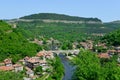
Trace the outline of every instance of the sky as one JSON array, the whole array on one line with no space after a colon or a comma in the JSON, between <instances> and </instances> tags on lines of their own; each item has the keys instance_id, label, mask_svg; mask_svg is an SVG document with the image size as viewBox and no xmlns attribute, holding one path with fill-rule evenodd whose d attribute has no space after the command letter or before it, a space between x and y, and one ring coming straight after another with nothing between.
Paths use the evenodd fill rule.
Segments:
<instances>
[{"instance_id":1,"label":"sky","mask_svg":"<svg viewBox=\"0 0 120 80\"><path fill-rule=\"evenodd\" d=\"M116 20L120 20L120 0L0 0L0 19L10 19L17 18L27 15L39 13L54 13L65 14L73 16L86 17L91 17L95 18L96 17L100 19L104 22L108 22Z\"/></svg>"}]
</instances>

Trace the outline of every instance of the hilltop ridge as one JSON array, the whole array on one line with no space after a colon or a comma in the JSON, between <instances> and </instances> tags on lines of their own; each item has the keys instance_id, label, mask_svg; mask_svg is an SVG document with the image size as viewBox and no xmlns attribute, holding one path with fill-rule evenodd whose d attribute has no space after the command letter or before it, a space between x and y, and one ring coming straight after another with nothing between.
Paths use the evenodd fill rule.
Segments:
<instances>
[{"instance_id":1,"label":"hilltop ridge","mask_svg":"<svg viewBox=\"0 0 120 80\"><path fill-rule=\"evenodd\" d=\"M22 19L43 19L56 20L61 20L74 21L91 21L102 22L100 19L96 18L87 18L74 16L71 16L63 14L49 13L37 13L39 14L34 14L22 17L19 18Z\"/></svg>"}]
</instances>

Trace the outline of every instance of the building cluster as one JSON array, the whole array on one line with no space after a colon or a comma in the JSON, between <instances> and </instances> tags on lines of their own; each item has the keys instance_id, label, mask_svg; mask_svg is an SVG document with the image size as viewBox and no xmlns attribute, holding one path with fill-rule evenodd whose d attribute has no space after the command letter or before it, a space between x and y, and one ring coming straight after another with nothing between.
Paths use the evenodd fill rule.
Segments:
<instances>
[{"instance_id":1,"label":"building cluster","mask_svg":"<svg viewBox=\"0 0 120 80\"><path fill-rule=\"evenodd\" d=\"M85 41L87 42L80 42L80 45L85 49L87 49L92 50L93 48L93 41L89 40Z\"/></svg>"},{"instance_id":2,"label":"building cluster","mask_svg":"<svg viewBox=\"0 0 120 80\"><path fill-rule=\"evenodd\" d=\"M120 47L115 47L112 49L107 50L105 53L99 53L98 56L100 58L108 58L108 59L114 55L117 55L119 58L120 54ZM119 60L119 62L120 62L120 61Z\"/></svg>"},{"instance_id":3,"label":"building cluster","mask_svg":"<svg viewBox=\"0 0 120 80\"><path fill-rule=\"evenodd\" d=\"M120 64L120 46L114 47L116 46L112 46L112 48L108 49L108 48L105 43L99 43L95 45L92 43L94 42L90 40L88 40L84 42L80 42L81 46L85 49L92 50L93 52L94 46L96 46L97 47L101 47L107 50L105 51L107 52L98 52L97 48L96 50L94 51L98 53L98 57L101 58L105 58L109 59L114 55L118 55L118 60L117 60Z\"/></svg>"},{"instance_id":4,"label":"building cluster","mask_svg":"<svg viewBox=\"0 0 120 80\"><path fill-rule=\"evenodd\" d=\"M0 71L12 71L16 72L23 71L25 68L26 74L28 77L24 77L24 80L29 80L34 79L38 76L35 76L35 74L34 69L39 66L41 66L44 73L47 69L51 68L52 67L48 64L47 59L53 59L54 57L52 52L48 51L41 51L37 53L36 56L32 57L30 57L26 56L26 57L18 61L17 64L13 64L11 59L10 58L6 59L1 63L0 64Z\"/></svg>"},{"instance_id":5,"label":"building cluster","mask_svg":"<svg viewBox=\"0 0 120 80\"><path fill-rule=\"evenodd\" d=\"M9 59L5 59L1 64L0 62L0 70L5 71L16 71L14 72L22 71L23 70L23 66L22 65L17 63L18 64L13 64L10 58Z\"/></svg>"}]
</instances>

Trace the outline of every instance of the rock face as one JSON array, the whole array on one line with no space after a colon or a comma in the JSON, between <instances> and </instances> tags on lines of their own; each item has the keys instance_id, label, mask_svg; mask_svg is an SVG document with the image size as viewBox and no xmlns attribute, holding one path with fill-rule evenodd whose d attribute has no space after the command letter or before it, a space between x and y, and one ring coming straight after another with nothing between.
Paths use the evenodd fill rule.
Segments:
<instances>
[{"instance_id":1,"label":"rock face","mask_svg":"<svg viewBox=\"0 0 120 80\"><path fill-rule=\"evenodd\" d=\"M62 20L58 20L44 19L17 19L13 21L8 21L9 23L12 22L19 22L17 21L27 22L40 21L47 23L64 23L71 24L69 23L80 24L86 23L89 24L102 24L102 22L100 21L91 21L93 20L87 21L81 21L83 20L78 21L74 21ZM14 28L16 28L15 24L13 27Z\"/></svg>"}]
</instances>

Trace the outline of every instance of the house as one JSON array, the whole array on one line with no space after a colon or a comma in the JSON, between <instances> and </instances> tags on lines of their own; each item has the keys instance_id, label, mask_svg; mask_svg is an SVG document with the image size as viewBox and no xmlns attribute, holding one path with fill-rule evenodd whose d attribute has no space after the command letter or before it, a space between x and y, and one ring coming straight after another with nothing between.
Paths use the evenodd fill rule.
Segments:
<instances>
[{"instance_id":1,"label":"house","mask_svg":"<svg viewBox=\"0 0 120 80\"><path fill-rule=\"evenodd\" d=\"M114 48L116 49L114 50L120 50L120 46L118 46Z\"/></svg>"},{"instance_id":2,"label":"house","mask_svg":"<svg viewBox=\"0 0 120 80\"><path fill-rule=\"evenodd\" d=\"M33 80L30 78L24 77L23 80Z\"/></svg>"},{"instance_id":3,"label":"house","mask_svg":"<svg viewBox=\"0 0 120 80\"><path fill-rule=\"evenodd\" d=\"M113 56L116 52L116 50L107 50L107 53L111 56Z\"/></svg>"},{"instance_id":4,"label":"house","mask_svg":"<svg viewBox=\"0 0 120 80\"><path fill-rule=\"evenodd\" d=\"M44 57L44 56L46 52L45 51L41 51L37 53L36 56L39 57Z\"/></svg>"},{"instance_id":5,"label":"house","mask_svg":"<svg viewBox=\"0 0 120 80\"><path fill-rule=\"evenodd\" d=\"M97 55L99 56L97 57L101 58L105 58L109 59L110 57L111 56L107 53L101 53Z\"/></svg>"},{"instance_id":6,"label":"house","mask_svg":"<svg viewBox=\"0 0 120 80\"><path fill-rule=\"evenodd\" d=\"M27 69L26 74L29 75L27 76L31 78L34 77L34 71L32 71L29 67L25 67L26 71Z\"/></svg>"},{"instance_id":7,"label":"house","mask_svg":"<svg viewBox=\"0 0 120 80\"><path fill-rule=\"evenodd\" d=\"M107 49L107 47L105 43L99 43L95 46L99 46L100 48L100 46L106 49Z\"/></svg>"},{"instance_id":8,"label":"house","mask_svg":"<svg viewBox=\"0 0 120 80\"><path fill-rule=\"evenodd\" d=\"M87 42L80 42L80 44L84 49L88 49L92 50L93 48L93 41L89 40L85 41Z\"/></svg>"},{"instance_id":9,"label":"house","mask_svg":"<svg viewBox=\"0 0 120 80\"><path fill-rule=\"evenodd\" d=\"M108 50L107 51L109 54L113 54L117 51L115 50Z\"/></svg>"},{"instance_id":10,"label":"house","mask_svg":"<svg viewBox=\"0 0 120 80\"><path fill-rule=\"evenodd\" d=\"M21 60L17 61L23 64L25 64L25 60L23 59L19 59Z\"/></svg>"},{"instance_id":11,"label":"house","mask_svg":"<svg viewBox=\"0 0 120 80\"><path fill-rule=\"evenodd\" d=\"M119 54L120 54L120 50L115 51Z\"/></svg>"},{"instance_id":12,"label":"house","mask_svg":"<svg viewBox=\"0 0 120 80\"><path fill-rule=\"evenodd\" d=\"M85 41L87 42L88 46L88 47L91 51L93 48L93 42L94 41L90 40Z\"/></svg>"},{"instance_id":13,"label":"house","mask_svg":"<svg viewBox=\"0 0 120 80\"><path fill-rule=\"evenodd\" d=\"M34 71L30 70L29 69L26 73L28 76L29 77L31 78L34 77Z\"/></svg>"},{"instance_id":14,"label":"house","mask_svg":"<svg viewBox=\"0 0 120 80\"><path fill-rule=\"evenodd\" d=\"M35 43L39 45L43 45L43 41L41 39L41 41L35 38L34 41L30 41L33 43Z\"/></svg>"},{"instance_id":15,"label":"house","mask_svg":"<svg viewBox=\"0 0 120 80\"><path fill-rule=\"evenodd\" d=\"M26 61L30 59L31 58L27 56L23 59Z\"/></svg>"},{"instance_id":16,"label":"house","mask_svg":"<svg viewBox=\"0 0 120 80\"><path fill-rule=\"evenodd\" d=\"M20 64L17 64L13 65L13 66L15 70L15 72L22 71L23 71L23 66Z\"/></svg>"},{"instance_id":17,"label":"house","mask_svg":"<svg viewBox=\"0 0 120 80\"><path fill-rule=\"evenodd\" d=\"M35 55L38 57L42 57L45 61L45 58L51 59L54 58L53 53L50 51L43 51L45 50L41 51Z\"/></svg>"},{"instance_id":18,"label":"house","mask_svg":"<svg viewBox=\"0 0 120 80\"><path fill-rule=\"evenodd\" d=\"M53 59L54 57L52 52L51 51L47 51L45 55L45 58L49 59Z\"/></svg>"},{"instance_id":19,"label":"house","mask_svg":"<svg viewBox=\"0 0 120 80\"><path fill-rule=\"evenodd\" d=\"M12 66L12 62L11 59L5 59L4 62L6 66Z\"/></svg>"},{"instance_id":20,"label":"house","mask_svg":"<svg viewBox=\"0 0 120 80\"><path fill-rule=\"evenodd\" d=\"M29 58L29 59L25 61L25 65L30 68L32 69L37 66L39 65L39 61L40 61L39 57L31 57L33 58Z\"/></svg>"},{"instance_id":21,"label":"house","mask_svg":"<svg viewBox=\"0 0 120 80\"><path fill-rule=\"evenodd\" d=\"M40 60L39 63L40 66L44 66L48 64L47 63L45 60Z\"/></svg>"},{"instance_id":22,"label":"house","mask_svg":"<svg viewBox=\"0 0 120 80\"><path fill-rule=\"evenodd\" d=\"M20 59L19 62L23 64L25 64L26 61L30 59L31 58L27 56L23 59Z\"/></svg>"},{"instance_id":23,"label":"house","mask_svg":"<svg viewBox=\"0 0 120 80\"><path fill-rule=\"evenodd\" d=\"M84 49L88 49L87 43L85 42L80 42L80 44Z\"/></svg>"},{"instance_id":24,"label":"house","mask_svg":"<svg viewBox=\"0 0 120 80\"><path fill-rule=\"evenodd\" d=\"M3 71L13 71L14 69L14 67L12 66L0 66L0 70Z\"/></svg>"}]
</instances>

